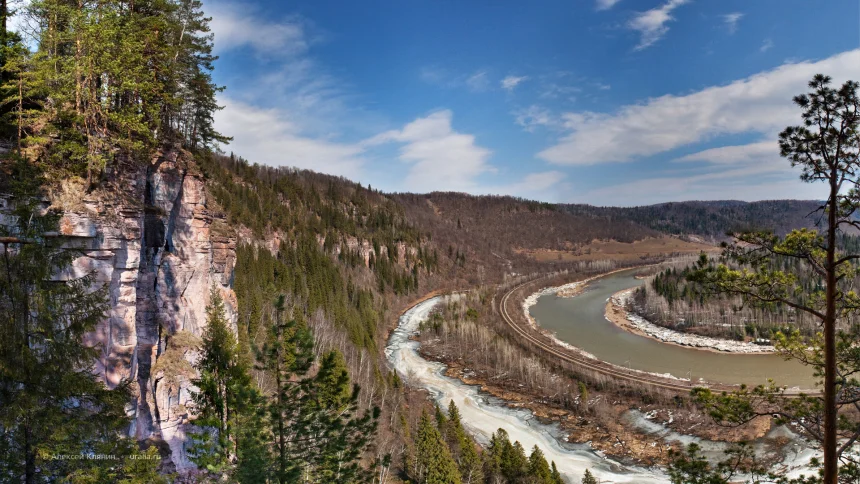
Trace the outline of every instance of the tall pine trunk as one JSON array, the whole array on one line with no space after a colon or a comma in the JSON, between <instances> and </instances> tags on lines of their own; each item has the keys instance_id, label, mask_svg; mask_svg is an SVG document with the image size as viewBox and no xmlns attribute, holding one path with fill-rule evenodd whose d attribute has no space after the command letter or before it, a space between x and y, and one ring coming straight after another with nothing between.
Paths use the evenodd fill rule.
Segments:
<instances>
[{"instance_id":1,"label":"tall pine trunk","mask_svg":"<svg viewBox=\"0 0 860 484\"><path fill-rule=\"evenodd\" d=\"M830 197L828 201L828 219L826 275L826 309L824 322L825 356L824 413L824 439L823 443L824 457L824 476L823 483L828 484L837 484L838 472L837 439L836 372L836 345L835 338L837 281L836 250L838 179L837 163L833 163L829 179L830 185Z\"/></svg>"}]
</instances>

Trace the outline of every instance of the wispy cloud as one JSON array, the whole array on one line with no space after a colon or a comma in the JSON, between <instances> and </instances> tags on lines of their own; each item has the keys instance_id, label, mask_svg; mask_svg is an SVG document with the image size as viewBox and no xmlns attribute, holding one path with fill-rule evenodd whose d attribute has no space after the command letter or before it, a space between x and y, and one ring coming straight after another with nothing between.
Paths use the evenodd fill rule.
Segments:
<instances>
[{"instance_id":1,"label":"wispy cloud","mask_svg":"<svg viewBox=\"0 0 860 484\"><path fill-rule=\"evenodd\" d=\"M364 142L364 146L369 147L393 142L402 143L399 159L412 165L402 187L407 190L423 191L444 190L472 191L477 188L475 177L495 170L488 162L492 151L477 144L474 136L455 131L452 125L453 113L449 110L442 110L412 121L401 129L384 132Z\"/></svg>"},{"instance_id":2,"label":"wispy cloud","mask_svg":"<svg viewBox=\"0 0 860 484\"><path fill-rule=\"evenodd\" d=\"M771 136L787 125L798 123L798 111L790 102L791 97L806 89L807 81L816 73L827 72L838 82L860 76L860 50L851 50L817 62L804 62L790 64L721 86L709 87L700 91L680 96L666 95L623 107L615 113L569 112L562 115L564 126L569 133L552 146L540 152L537 157L556 164L579 165L629 161L653 155L722 135L746 133L762 133Z\"/></svg>"},{"instance_id":3,"label":"wispy cloud","mask_svg":"<svg viewBox=\"0 0 860 484\"><path fill-rule=\"evenodd\" d=\"M291 17L280 19L272 19L252 5L217 1L207 5L207 12L212 18L210 27L215 34L215 47L217 52L225 52L235 48L250 47L256 54L271 57L303 54L308 50L310 39L307 32L308 22L298 17Z\"/></svg>"},{"instance_id":4,"label":"wispy cloud","mask_svg":"<svg viewBox=\"0 0 860 484\"><path fill-rule=\"evenodd\" d=\"M258 107L223 96L218 101L224 106L223 110L217 112L215 118L218 129L235 137L229 149L254 162L277 166L290 166L315 170L353 178L359 177L364 162L362 155L364 148L356 144L347 144L306 135L300 125L287 119L279 109Z\"/></svg>"},{"instance_id":5,"label":"wispy cloud","mask_svg":"<svg viewBox=\"0 0 860 484\"><path fill-rule=\"evenodd\" d=\"M772 40L773 39L767 38L762 42L762 44L759 49L759 51L763 53L766 52L771 49L774 45L774 44Z\"/></svg>"},{"instance_id":6,"label":"wispy cloud","mask_svg":"<svg viewBox=\"0 0 860 484\"><path fill-rule=\"evenodd\" d=\"M520 84L525 81L528 80L528 76L517 76L509 75L502 79L500 82L501 87L506 90L510 92Z\"/></svg>"},{"instance_id":7,"label":"wispy cloud","mask_svg":"<svg viewBox=\"0 0 860 484\"><path fill-rule=\"evenodd\" d=\"M776 160L780 159L778 145L775 139L742 145L736 145L713 148L686 155L675 160L677 162L705 162L717 165L727 165L754 162L761 162L769 160Z\"/></svg>"},{"instance_id":8,"label":"wispy cloud","mask_svg":"<svg viewBox=\"0 0 860 484\"><path fill-rule=\"evenodd\" d=\"M383 123L376 114L366 112L356 105L346 82L330 74L314 58L312 50L319 38L308 32L308 22L292 17L273 19L257 7L219 1L207 6L207 13L213 14L212 29L215 34L218 51L227 60L237 57L248 58L248 50L253 53L250 65L255 75L234 77L229 91L218 95L218 102L225 107L215 115L216 129L233 137L233 141L225 148L255 162L279 166L293 166L356 178L361 177L366 163L361 145L344 140L357 140L380 130Z\"/></svg>"},{"instance_id":9,"label":"wispy cloud","mask_svg":"<svg viewBox=\"0 0 860 484\"><path fill-rule=\"evenodd\" d=\"M397 189L418 192L441 191L460 191L475 194L511 194L528 197L546 199L548 190L565 178L563 173L553 170L541 172L528 173L511 183L500 183L485 179L486 175L494 177L500 171L489 162L493 151L478 144L475 136L455 130L453 126L453 111L444 109L414 120L402 128L383 132L360 143L362 149L368 150L391 143L400 144L399 159L409 165L409 170L403 181L398 184ZM559 198L554 193L552 198Z\"/></svg>"},{"instance_id":10,"label":"wispy cloud","mask_svg":"<svg viewBox=\"0 0 860 484\"><path fill-rule=\"evenodd\" d=\"M596 9L600 11L601 10L606 10L610 9L616 4L620 2L620 0L597 0L596 3Z\"/></svg>"},{"instance_id":11,"label":"wispy cloud","mask_svg":"<svg viewBox=\"0 0 860 484\"><path fill-rule=\"evenodd\" d=\"M640 33L640 40L634 50L642 50L649 47L658 41L670 30L666 24L675 19L671 15L672 11L681 6L689 2L689 0L668 0L666 3L659 7L638 13L627 23L627 27Z\"/></svg>"},{"instance_id":12,"label":"wispy cloud","mask_svg":"<svg viewBox=\"0 0 860 484\"><path fill-rule=\"evenodd\" d=\"M544 201L562 201L563 196L560 192L558 184L566 178L565 174L559 171L546 171L542 172L530 173L523 177L521 181L495 186L489 186L477 190L481 193L486 194L493 194L514 195L532 199L536 199Z\"/></svg>"},{"instance_id":13,"label":"wispy cloud","mask_svg":"<svg viewBox=\"0 0 860 484\"><path fill-rule=\"evenodd\" d=\"M819 184L806 184L798 181L799 171L790 169L786 160L778 164L752 165L688 176L656 176L588 190L576 191L569 201L601 205L624 206L641 205L674 201L699 200L759 200L793 198L798 199L821 199L827 189Z\"/></svg>"},{"instance_id":14,"label":"wispy cloud","mask_svg":"<svg viewBox=\"0 0 860 484\"><path fill-rule=\"evenodd\" d=\"M559 99L571 101L575 101L578 94L582 92L582 88L572 83L568 76L564 75L552 75L548 76L543 76L538 92L538 96L543 99L550 99L554 100Z\"/></svg>"},{"instance_id":15,"label":"wispy cloud","mask_svg":"<svg viewBox=\"0 0 860 484\"><path fill-rule=\"evenodd\" d=\"M480 92L488 90L491 84L489 73L483 68L467 74L457 73L443 67L437 66L425 66L420 69L419 76L421 80L429 84L445 88L465 88L475 92Z\"/></svg>"},{"instance_id":16,"label":"wispy cloud","mask_svg":"<svg viewBox=\"0 0 860 484\"><path fill-rule=\"evenodd\" d=\"M474 73L467 78L466 77L465 84L473 91L478 92L486 90L490 84L487 72L482 70Z\"/></svg>"},{"instance_id":17,"label":"wispy cloud","mask_svg":"<svg viewBox=\"0 0 860 484\"><path fill-rule=\"evenodd\" d=\"M547 108L536 105L532 105L527 108L518 110L513 113L515 117L515 122L522 127L525 131L532 132L538 127L546 127L558 125L558 121Z\"/></svg>"},{"instance_id":18,"label":"wispy cloud","mask_svg":"<svg viewBox=\"0 0 860 484\"><path fill-rule=\"evenodd\" d=\"M739 21L743 18L744 14L739 12L735 12L723 15L722 16L723 21L730 34L734 34L737 30Z\"/></svg>"}]
</instances>

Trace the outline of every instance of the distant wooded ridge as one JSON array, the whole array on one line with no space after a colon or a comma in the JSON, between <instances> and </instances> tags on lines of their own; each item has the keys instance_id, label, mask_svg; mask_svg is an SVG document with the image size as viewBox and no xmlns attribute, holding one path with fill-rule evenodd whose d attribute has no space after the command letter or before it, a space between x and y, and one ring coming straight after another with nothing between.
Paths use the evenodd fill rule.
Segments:
<instances>
[{"instance_id":1,"label":"distant wooded ridge","mask_svg":"<svg viewBox=\"0 0 860 484\"><path fill-rule=\"evenodd\" d=\"M428 193L382 192L367 185L368 190L393 200L405 210L407 221L421 229L428 229L443 222L464 228L487 230L486 238L495 240L496 249L513 240L509 236L498 239L492 235L500 232L498 224L505 224L505 230L520 233L527 241L537 237L542 241L527 246L555 247L562 241L581 243L596 239L611 239L628 242L662 234L699 236L711 242L728 240L727 233L751 230L768 230L783 235L795 228L818 228L822 212L817 212L824 202L812 200L768 200L751 202L732 200L667 202L651 205L620 207L545 202L507 195L473 195L461 192L432 192ZM314 180L321 186L339 186L349 191L363 186L343 177L286 167L276 168L249 163L248 167L265 181L277 173L290 177L301 177ZM551 230L539 237L533 232L544 227ZM530 217L525 214L543 214L539 217Z\"/></svg>"}]
</instances>

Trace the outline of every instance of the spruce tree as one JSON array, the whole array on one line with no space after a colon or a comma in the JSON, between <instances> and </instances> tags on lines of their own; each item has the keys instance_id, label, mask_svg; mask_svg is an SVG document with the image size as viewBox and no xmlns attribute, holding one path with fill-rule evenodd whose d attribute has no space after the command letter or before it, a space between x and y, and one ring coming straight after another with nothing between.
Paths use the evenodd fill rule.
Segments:
<instances>
[{"instance_id":1,"label":"spruce tree","mask_svg":"<svg viewBox=\"0 0 860 484\"><path fill-rule=\"evenodd\" d=\"M323 357L317 374L312 381L312 385L302 402L302 413L298 418L299 437L308 436L312 438L307 459L310 469L309 474L321 482L357 482L366 480L370 475L360 464L361 457L373 440L379 415L379 409L375 407L360 414L358 404L359 386L351 384L345 360L339 351L332 350Z\"/></svg>"},{"instance_id":2,"label":"spruce tree","mask_svg":"<svg viewBox=\"0 0 860 484\"><path fill-rule=\"evenodd\" d=\"M529 458L528 471L530 477L536 484L552 484L552 475L550 467L542 451L535 445Z\"/></svg>"},{"instance_id":3,"label":"spruce tree","mask_svg":"<svg viewBox=\"0 0 860 484\"><path fill-rule=\"evenodd\" d=\"M302 397L303 387L309 384L295 378L302 378L310 370L313 359L313 342L311 334L305 327L285 318L285 299L282 294L275 302L275 318L270 325L267 340L258 355L259 369L267 373L274 381L275 388L268 405L269 418L274 440L273 444L275 452L272 476L275 482L286 483L298 478L303 468L303 461L297 458L295 448L304 444L297 444L297 429L291 425L299 418L301 408L296 404Z\"/></svg>"},{"instance_id":4,"label":"spruce tree","mask_svg":"<svg viewBox=\"0 0 860 484\"><path fill-rule=\"evenodd\" d=\"M103 319L108 303L106 289L95 284L95 274L80 274L72 269L72 263L81 253L63 245L68 242L58 237L60 213L42 210L40 188L44 181L40 172L27 162L19 160L13 164L7 184L11 193L11 225L0 225L0 242L3 246L0 258L0 430L0 480L30 483L55 480L76 473L98 473L108 462L74 458L86 453L115 451L126 444L121 434L127 422L124 407L130 397L126 380L111 391L95 375L94 365L100 352L98 347L84 345L84 338Z\"/></svg>"},{"instance_id":5,"label":"spruce tree","mask_svg":"<svg viewBox=\"0 0 860 484\"><path fill-rule=\"evenodd\" d=\"M590 470L586 469L582 479L582 484L597 484L597 480L590 472Z\"/></svg>"},{"instance_id":6,"label":"spruce tree","mask_svg":"<svg viewBox=\"0 0 860 484\"><path fill-rule=\"evenodd\" d=\"M305 325L296 322L297 311L292 319L286 319L285 297L280 296L275 303L275 319L271 325L268 340L258 355L260 367L273 381L275 389L268 405L268 419L273 437L274 459L272 478L275 482L288 483L301 479L324 482L361 482L370 475L360 464L360 458L373 439L378 417L378 408L359 413L358 403L359 387L351 384L344 357L337 351L329 351L321 360L316 375L307 376L313 364L313 337Z\"/></svg>"},{"instance_id":7,"label":"spruce tree","mask_svg":"<svg viewBox=\"0 0 860 484\"><path fill-rule=\"evenodd\" d=\"M420 484L458 484L462 482L460 474L447 446L431 418L426 412L422 413L417 433L415 445L417 454L415 474L416 481Z\"/></svg>"},{"instance_id":8,"label":"spruce tree","mask_svg":"<svg viewBox=\"0 0 860 484\"><path fill-rule=\"evenodd\" d=\"M235 336L225 314L223 301L218 290L213 287L210 293L210 302L207 308L207 326L202 337L201 354L196 366L200 376L194 382L198 389L192 396L197 414L196 423L202 430L193 435L192 458L199 466L221 476L233 470L237 452L237 423L251 411L249 404L255 397L247 367L242 365Z\"/></svg>"},{"instance_id":9,"label":"spruce tree","mask_svg":"<svg viewBox=\"0 0 860 484\"><path fill-rule=\"evenodd\" d=\"M463 428L459 410L452 399L449 404L448 415L449 427L448 442L457 463L464 484L473 484L483 482L484 476L482 465L482 460L476 449L475 443L470 439Z\"/></svg>"}]
</instances>

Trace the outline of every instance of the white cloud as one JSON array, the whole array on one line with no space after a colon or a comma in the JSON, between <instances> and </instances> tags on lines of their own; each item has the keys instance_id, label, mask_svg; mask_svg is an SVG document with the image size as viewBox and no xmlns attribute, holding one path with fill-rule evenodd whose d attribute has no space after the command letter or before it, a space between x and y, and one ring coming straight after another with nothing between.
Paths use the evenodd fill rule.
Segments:
<instances>
[{"instance_id":1,"label":"white cloud","mask_svg":"<svg viewBox=\"0 0 860 484\"><path fill-rule=\"evenodd\" d=\"M528 79L528 76L516 76L510 75L502 79L500 83L501 87L506 90L510 92L517 86Z\"/></svg>"},{"instance_id":2,"label":"white cloud","mask_svg":"<svg viewBox=\"0 0 860 484\"><path fill-rule=\"evenodd\" d=\"M441 85L449 82L449 74L445 70L435 66L426 66L421 68L419 75L422 80L427 83Z\"/></svg>"},{"instance_id":3,"label":"white cloud","mask_svg":"<svg viewBox=\"0 0 860 484\"><path fill-rule=\"evenodd\" d=\"M853 50L816 62L806 62L784 65L723 86L716 86L682 96L666 95L623 107L615 113L571 112L562 115L564 126L570 132L554 145L540 152L537 156L552 163L567 165L584 165L613 162L627 162L641 157L650 156L721 135L752 132L773 136L787 125L800 123L799 110L790 102L793 96L805 91L807 82L814 74L822 72L832 76L835 82L840 83L850 78L860 78L860 50Z\"/></svg>"},{"instance_id":4,"label":"white cloud","mask_svg":"<svg viewBox=\"0 0 860 484\"><path fill-rule=\"evenodd\" d=\"M596 83L596 87L600 90L609 90L611 89L611 85L607 84L599 83L600 82Z\"/></svg>"},{"instance_id":5,"label":"white cloud","mask_svg":"<svg viewBox=\"0 0 860 484\"><path fill-rule=\"evenodd\" d=\"M219 1L207 5L207 15L213 17L210 26L215 35L215 49L219 52L225 52L235 48L250 47L258 54L268 56L295 55L306 52L309 44L305 23L296 18L273 20L249 4L238 4Z\"/></svg>"},{"instance_id":6,"label":"white cloud","mask_svg":"<svg viewBox=\"0 0 860 484\"><path fill-rule=\"evenodd\" d=\"M532 132L538 127L542 126L546 127L551 126L556 126L558 121L547 108L536 105L532 105L527 108L516 111L514 113L516 123L524 128L525 131Z\"/></svg>"},{"instance_id":7,"label":"white cloud","mask_svg":"<svg viewBox=\"0 0 860 484\"><path fill-rule=\"evenodd\" d=\"M420 69L419 74L420 79L426 83L450 89L457 88L466 88L474 92L479 92L486 91L490 86L490 80L488 72L482 69L469 74L457 73L445 68L437 66L425 66Z\"/></svg>"},{"instance_id":8,"label":"white cloud","mask_svg":"<svg viewBox=\"0 0 860 484\"><path fill-rule=\"evenodd\" d=\"M730 34L734 34L737 30L739 22L744 15L743 13L737 12L733 12L722 16L724 22Z\"/></svg>"},{"instance_id":9,"label":"white cloud","mask_svg":"<svg viewBox=\"0 0 860 484\"><path fill-rule=\"evenodd\" d=\"M616 4L620 2L620 0L597 0L596 5L596 9L599 10L606 10L610 9Z\"/></svg>"},{"instance_id":10,"label":"white cloud","mask_svg":"<svg viewBox=\"0 0 860 484\"><path fill-rule=\"evenodd\" d=\"M478 189L475 177L496 170L487 162L492 152L476 144L474 136L457 132L452 127L453 113L449 110L441 110L411 122L401 130L393 130L382 133L364 142L363 146L373 146L391 142L403 143L399 157L402 161L412 164L402 189L422 192L437 190L472 191Z\"/></svg>"},{"instance_id":11,"label":"white cloud","mask_svg":"<svg viewBox=\"0 0 860 484\"><path fill-rule=\"evenodd\" d=\"M662 38L669 29L666 24L674 19L670 13L678 7L688 3L689 0L668 0L666 3L659 7L638 13L628 22L627 27L640 33L640 41L634 50L642 50L652 45Z\"/></svg>"},{"instance_id":12,"label":"white cloud","mask_svg":"<svg viewBox=\"0 0 860 484\"><path fill-rule=\"evenodd\" d=\"M582 92L582 89L576 86L570 85L566 85L553 82L544 82L541 87L539 97L543 99L565 99L573 103L576 99L576 94Z\"/></svg>"},{"instance_id":13,"label":"white cloud","mask_svg":"<svg viewBox=\"0 0 860 484\"><path fill-rule=\"evenodd\" d=\"M472 90L478 92L486 90L489 86L489 81L488 77L487 72L482 70L476 72L470 76L465 80L465 84Z\"/></svg>"},{"instance_id":14,"label":"white cloud","mask_svg":"<svg viewBox=\"0 0 860 484\"><path fill-rule=\"evenodd\" d=\"M673 161L680 162L707 162L713 164L727 165L754 162L760 162L777 159L780 159L778 145L775 140L770 140L750 144L727 146L709 149L683 156Z\"/></svg>"},{"instance_id":15,"label":"white cloud","mask_svg":"<svg viewBox=\"0 0 860 484\"><path fill-rule=\"evenodd\" d=\"M554 201L560 198L556 195L549 194L548 191L556 187L567 176L563 173L558 171L548 171L544 172L531 173L525 176L522 181L500 186L495 188L490 187L480 192L487 194L499 194L520 196L526 198L544 201Z\"/></svg>"},{"instance_id":16,"label":"white cloud","mask_svg":"<svg viewBox=\"0 0 860 484\"><path fill-rule=\"evenodd\" d=\"M748 201L774 199L822 199L827 189L820 184L803 183L798 179L799 171L790 169L788 161L782 159L781 162L734 168L729 170L689 176L672 177L668 176L643 179L585 191L574 195L571 201L600 205L623 206L642 205L674 201L699 200L744 200Z\"/></svg>"},{"instance_id":17,"label":"white cloud","mask_svg":"<svg viewBox=\"0 0 860 484\"><path fill-rule=\"evenodd\" d=\"M759 51L763 53L771 49L774 45L774 44L771 38L766 38L763 42L759 49Z\"/></svg>"},{"instance_id":18,"label":"white cloud","mask_svg":"<svg viewBox=\"0 0 860 484\"><path fill-rule=\"evenodd\" d=\"M293 166L348 177L355 179L360 175L363 162L361 156L364 149L359 145L353 145L334 142L326 139L307 136L297 124L286 119L280 110L257 107L222 96L218 100L225 108L216 113L216 125L219 130L235 138L226 148L253 162L275 166Z\"/></svg>"}]
</instances>

